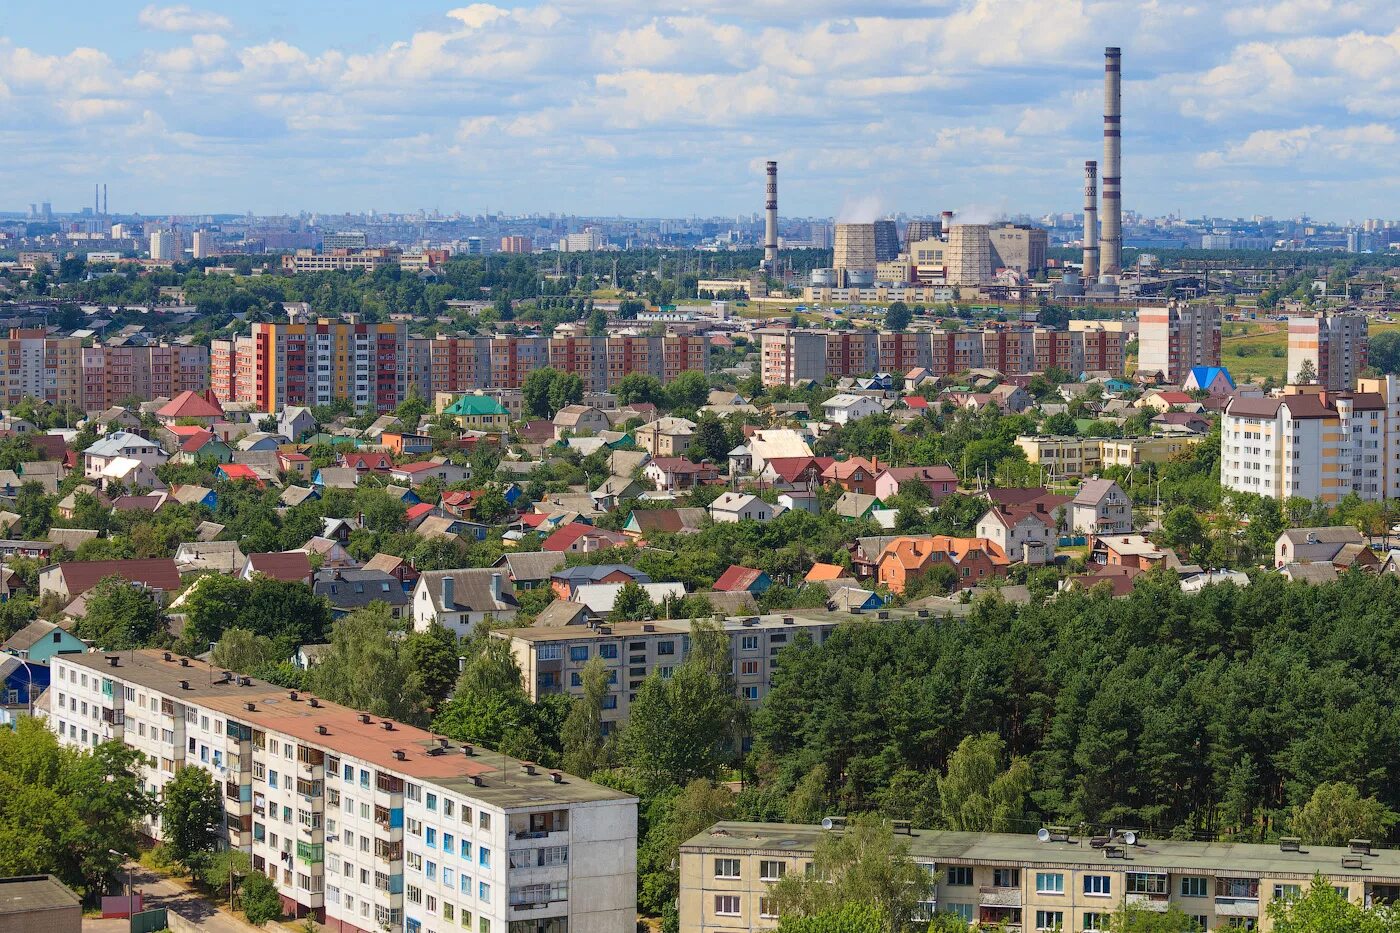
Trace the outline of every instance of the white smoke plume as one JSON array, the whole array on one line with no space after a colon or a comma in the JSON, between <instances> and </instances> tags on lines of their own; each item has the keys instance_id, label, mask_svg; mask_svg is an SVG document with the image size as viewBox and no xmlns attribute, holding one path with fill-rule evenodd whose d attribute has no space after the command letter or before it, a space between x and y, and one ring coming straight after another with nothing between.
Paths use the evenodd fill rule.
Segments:
<instances>
[{"instance_id":1,"label":"white smoke plume","mask_svg":"<svg viewBox=\"0 0 1400 933\"><path fill-rule=\"evenodd\" d=\"M879 197L875 195L867 195L860 197L848 197L842 204L837 217L837 223L871 223L883 217L882 205Z\"/></svg>"}]
</instances>

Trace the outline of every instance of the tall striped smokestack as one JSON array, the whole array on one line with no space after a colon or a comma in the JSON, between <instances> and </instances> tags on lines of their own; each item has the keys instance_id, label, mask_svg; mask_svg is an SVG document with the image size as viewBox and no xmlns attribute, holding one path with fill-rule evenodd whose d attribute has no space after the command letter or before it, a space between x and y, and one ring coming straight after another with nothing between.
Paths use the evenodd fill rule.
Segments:
<instances>
[{"instance_id":1,"label":"tall striped smokestack","mask_svg":"<svg viewBox=\"0 0 1400 933\"><path fill-rule=\"evenodd\" d=\"M766 218L765 227L764 264L770 270L776 269L778 254L777 228L778 222L777 193L777 161L768 161L766 165L766 199L765 206Z\"/></svg>"},{"instance_id":2,"label":"tall striped smokestack","mask_svg":"<svg viewBox=\"0 0 1400 933\"><path fill-rule=\"evenodd\" d=\"M1102 231L1100 239L1102 274L1116 275L1121 272L1122 245L1121 230L1121 51L1118 47L1105 48L1104 161L1102 183Z\"/></svg>"},{"instance_id":3,"label":"tall striped smokestack","mask_svg":"<svg viewBox=\"0 0 1400 933\"><path fill-rule=\"evenodd\" d=\"M1100 257L1097 205L1097 163L1093 161L1085 161L1084 200L1083 267L1082 278L1087 284L1096 281L1099 275Z\"/></svg>"}]
</instances>

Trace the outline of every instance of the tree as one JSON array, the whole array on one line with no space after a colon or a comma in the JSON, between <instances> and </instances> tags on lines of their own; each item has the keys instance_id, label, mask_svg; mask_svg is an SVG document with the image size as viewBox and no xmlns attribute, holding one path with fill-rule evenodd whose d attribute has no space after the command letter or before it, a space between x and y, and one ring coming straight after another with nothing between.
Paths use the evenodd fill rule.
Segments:
<instances>
[{"instance_id":1,"label":"tree","mask_svg":"<svg viewBox=\"0 0 1400 933\"><path fill-rule=\"evenodd\" d=\"M1188 915L1177 907L1170 907L1165 911L1156 911L1137 905L1123 903L1111 915L1107 929L1112 933L1200 933L1202 928Z\"/></svg>"},{"instance_id":2,"label":"tree","mask_svg":"<svg viewBox=\"0 0 1400 933\"><path fill-rule=\"evenodd\" d=\"M1206 539L1203 525L1193 508L1183 505L1170 510L1162 521L1162 543L1175 550L1188 553L1205 544Z\"/></svg>"},{"instance_id":3,"label":"tree","mask_svg":"<svg viewBox=\"0 0 1400 933\"><path fill-rule=\"evenodd\" d=\"M647 592L633 580L629 580L618 590L609 618L613 621L638 621L655 616L657 609Z\"/></svg>"},{"instance_id":4,"label":"tree","mask_svg":"<svg viewBox=\"0 0 1400 933\"><path fill-rule=\"evenodd\" d=\"M618 314L619 319L626 320L635 320L639 314L646 310L646 304L640 300L634 299L625 299L619 303Z\"/></svg>"},{"instance_id":5,"label":"tree","mask_svg":"<svg viewBox=\"0 0 1400 933\"><path fill-rule=\"evenodd\" d=\"M557 373L550 387L549 398L551 416L567 406L578 403L583 399L584 387L581 377L575 373Z\"/></svg>"},{"instance_id":6,"label":"tree","mask_svg":"<svg viewBox=\"0 0 1400 933\"><path fill-rule=\"evenodd\" d=\"M1400 816L1373 797L1362 797L1354 785L1340 781L1320 784L1302 807L1295 810L1290 822L1293 833L1306 845L1344 846L1353 838L1383 839Z\"/></svg>"},{"instance_id":7,"label":"tree","mask_svg":"<svg viewBox=\"0 0 1400 933\"><path fill-rule=\"evenodd\" d=\"M588 332L590 336L605 336L607 332L607 324L608 320L607 313L600 308L596 308L588 315Z\"/></svg>"},{"instance_id":8,"label":"tree","mask_svg":"<svg viewBox=\"0 0 1400 933\"><path fill-rule=\"evenodd\" d=\"M400 645L393 634L396 624L387 605L380 601L345 615L335 626L330 647L320 663L309 672L309 681L313 690L330 700L380 716L415 723L422 719L425 705L424 696L409 662L400 652Z\"/></svg>"},{"instance_id":9,"label":"tree","mask_svg":"<svg viewBox=\"0 0 1400 933\"><path fill-rule=\"evenodd\" d=\"M45 495L43 487L39 482L31 480L23 483L16 497L16 510L19 515L18 530L26 537L32 539L41 539L45 537L51 525L51 514L49 497Z\"/></svg>"},{"instance_id":10,"label":"tree","mask_svg":"<svg viewBox=\"0 0 1400 933\"><path fill-rule=\"evenodd\" d=\"M1269 902L1267 909L1272 929L1278 933L1393 933L1400 930L1400 913L1393 905L1377 905L1373 907L1353 902L1320 874L1315 876L1305 891L1292 897L1276 898Z\"/></svg>"},{"instance_id":11,"label":"tree","mask_svg":"<svg viewBox=\"0 0 1400 933\"><path fill-rule=\"evenodd\" d=\"M415 684L427 701L435 705L445 700L452 691L458 675L458 639L450 629L435 622L423 631L413 631L404 638L401 649L401 653L410 670Z\"/></svg>"},{"instance_id":12,"label":"tree","mask_svg":"<svg viewBox=\"0 0 1400 933\"><path fill-rule=\"evenodd\" d=\"M733 447L723 422L712 415L705 415L699 420L687 454L693 461L709 460L710 462L723 464L727 459L728 453Z\"/></svg>"},{"instance_id":13,"label":"tree","mask_svg":"<svg viewBox=\"0 0 1400 933\"><path fill-rule=\"evenodd\" d=\"M565 770L585 778L604 765L605 740L602 733L601 720L605 699L608 694L611 675L606 663L601 657L595 657L587 662L582 673L583 695L573 699L570 711L564 723L561 737L563 745Z\"/></svg>"},{"instance_id":14,"label":"tree","mask_svg":"<svg viewBox=\"0 0 1400 933\"><path fill-rule=\"evenodd\" d=\"M1001 769L1005 745L995 732L965 737L949 759L946 773L936 784L945 822L951 830L982 832L1015 832L1022 821L1032 780L1030 765L1024 759L1014 758L1004 773Z\"/></svg>"},{"instance_id":15,"label":"tree","mask_svg":"<svg viewBox=\"0 0 1400 933\"><path fill-rule=\"evenodd\" d=\"M666 679L655 671L645 679L632 703L628 725L621 738L625 762L647 787L656 788L683 784L695 779L713 777L727 756L726 743L732 736L739 715L733 689L727 677L707 670L702 662L688 658Z\"/></svg>"},{"instance_id":16,"label":"tree","mask_svg":"<svg viewBox=\"0 0 1400 933\"><path fill-rule=\"evenodd\" d=\"M538 418L552 418L556 409L551 409L551 389L559 372L549 367L542 367L529 372L521 386L524 411L530 416Z\"/></svg>"},{"instance_id":17,"label":"tree","mask_svg":"<svg viewBox=\"0 0 1400 933\"><path fill-rule=\"evenodd\" d=\"M281 899L276 886L266 875L259 871L253 871L244 880L240 886L239 893L244 912L249 922L259 927L282 916Z\"/></svg>"},{"instance_id":18,"label":"tree","mask_svg":"<svg viewBox=\"0 0 1400 933\"><path fill-rule=\"evenodd\" d=\"M279 654L272 640L265 636L255 634L249 630L235 627L225 630L221 635L211 655L213 663L222 668L243 673L250 673L261 665L279 660Z\"/></svg>"},{"instance_id":19,"label":"tree","mask_svg":"<svg viewBox=\"0 0 1400 933\"><path fill-rule=\"evenodd\" d=\"M671 409L696 409L706 404L709 392L709 384L703 372L685 371L678 374L666 387L667 400Z\"/></svg>"},{"instance_id":20,"label":"tree","mask_svg":"<svg viewBox=\"0 0 1400 933\"><path fill-rule=\"evenodd\" d=\"M781 933L883 933L890 927L887 920L874 905L851 902L807 916L790 916L780 920L777 930Z\"/></svg>"},{"instance_id":21,"label":"tree","mask_svg":"<svg viewBox=\"0 0 1400 933\"><path fill-rule=\"evenodd\" d=\"M661 381L652 375L640 373L630 373L622 378L613 390L618 399L619 404L625 407L637 403L647 403L659 405L664 401L665 389Z\"/></svg>"},{"instance_id":22,"label":"tree","mask_svg":"<svg viewBox=\"0 0 1400 933\"><path fill-rule=\"evenodd\" d=\"M888 307L885 318L886 326L890 331L903 331L909 326L912 316L908 306L902 301L894 301Z\"/></svg>"},{"instance_id":23,"label":"tree","mask_svg":"<svg viewBox=\"0 0 1400 933\"><path fill-rule=\"evenodd\" d=\"M843 831L826 834L814 849L811 873L788 873L770 888L770 897L785 922L840 911L849 905L863 905L874 910L883 918L885 932L912 930L922 902L929 900L935 888L933 876L910 857L909 841L897 838L889 821L867 815L853 818Z\"/></svg>"},{"instance_id":24,"label":"tree","mask_svg":"<svg viewBox=\"0 0 1400 933\"><path fill-rule=\"evenodd\" d=\"M80 637L92 641L101 649L115 651L156 645L164 633L164 616L155 592L116 575L102 579L86 594L86 612L74 627Z\"/></svg>"},{"instance_id":25,"label":"tree","mask_svg":"<svg viewBox=\"0 0 1400 933\"><path fill-rule=\"evenodd\" d=\"M1316 366L1312 360L1305 358L1300 365L1297 374L1296 382L1300 384L1311 384L1317 382L1318 375Z\"/></svg>"},{"instance_id":26,"label":"tree","mask_svg":"<svg viewBox=\"0 0 1400 933\"><path fill-rule=\"evenodd\" d=\"M179 771L164 788L161 812L161 821L163 840L170 857L197 873L207 855L214 852L224 817L221 791L203 768L188 767Z\"/></svg>"},{"instance_id":27,"label":"tree","mask_svg":"<svg viewBox=\"0 0 1400 933\"><path fill-rule=\"evenodd\" d=\"M1076 421L1072 416L1065 412L1058 412L1046 419L1042 428L1046 434L1058 436L1072 436L1078 433Z\"/></svg>"}]
</instances>

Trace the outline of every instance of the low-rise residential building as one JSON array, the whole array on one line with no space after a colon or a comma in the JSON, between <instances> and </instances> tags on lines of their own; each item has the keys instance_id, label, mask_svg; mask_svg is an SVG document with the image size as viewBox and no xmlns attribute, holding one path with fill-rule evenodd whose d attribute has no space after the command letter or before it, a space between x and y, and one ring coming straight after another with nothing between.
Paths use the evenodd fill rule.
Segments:
<instances>
[{"instance_id":1,"label":"low-rise residential building","mask_svg":"<svg viewBox=\"0 0 1400 933\"><path fill-rule=\"evenodd\" d=\"M780 507L775 506L751 494L732 492L726 492L711 503L709 514L716 523L735 523L746 520L761 521L769 521L784 510Z\"/></svg>"},{"instance_id":2,"label":"low-rise residential building","mask_svg":"<svg viewBox=\"0 0 1400 933\"><path fill-rule=\"evenodd\" d=\"M1083 482L1070 504L1070 526L1076 533L1091 535L1110 535L1131 533L1133 526L1133 513L1130 499L1114 481L1103 479L1093 479Z\"/></svg>"},{"instance_id":3,"label":"low-rise residential building","mask_svg":"<svg viewBox=\"0 0 1400 933\"><path fill-rule=\"evenodd\" d=\"M591 434L595 435L611 428L611 423L605 413L596 407L576 404L559 409L553 420L555 440L559 440L569 435Z\"/></svg>"},{"instance_id":4,"label":"low-rise residential building","mask_svg":"<svg viewBox=\"0 0 1400 933\"><path fill-rule=\"evenodd\" d=\"M1133 467L1148 463L1164 463L1183 451L1189 450L1201 442L1202 438L1182 435L1145 436L1116 439L1101 439L1098 466L1102 470L1112 466Z\"/></svg>"},{"instance_id":5,"label":"low-rise residential building","mask_svg":"<svg viewBox=\"0 0 1400 933\"><path fill-rule=\"evenodd\" d=\"M446 409L444 413L453 418L463 429L491 432L505 431L510 421L510 412L495 398L485 395L468 394L463 396Z\"/></svg>"},{"instance_id":6,"label":"low-rise residential building","mask_svg":"<svg viewBox=\"0 0 1400 933\"><path fill-rule=\"evenodd\" d=\"M605 731L627 721L630 705L645 678L655 672L666 678L684 661L689 651L691 623L682 619L650 622L627 622L593 627L577 626L496 629L491 636L506 639L521 671L523 685L532 700L554 693L582 696L582 670L591 658L602 658L615 679L604 702L602 717ZM726 618L720 624L729 639L736 689L741 699L756 706L768 692L778 653L803 633L819 644L837 626L837 620L777 614Z\"/></svg>"},{"instance_id":7,"label":"low-rise residential building","mask_svg":"<svg viewBox=\"0 0 1400 933\"><path fill-rule=\"evenodd\" d=\"M411 602L415 630L425 631L434 623L442 625L460 636L471 634L477 624L487 619L506 621L513 619L519 607L513 592L513 586L500 568L423 571L413 588Z\"/></svg>"},{"instance_id":8,"label":"low-rise residential building","mask_svg":"<svg viewBox=\"0 0 1400 933\"><path fill-rule=\"evenodd\" d=\"M877 399L868 396L842 393L834 396L823 403L826 421L843 426L859 419L884 412L884 408Z\"/></svg>"},{"instance_id":9,"label":"low-rise residential building","mask_svg":"<svg viewBox=\"0 0 1400 933\"><path fill-rule=\"evenodd\" d=\"M152 468L165 463L169 456L159 443L126 431L119 431L99 439L84 451L84 477L100 481L114 462L133 460Z\"/></svg>"},{"instance_id":10,"label":"low-rise residential building","mask_svg":"<svg viewBox=\"0 0 1400 933\"><path fill-rule=\"evenodd\" d=\"M697 464L683 457L658 456L643 468L643 476L651 481L658 491L669 492L684 491L718 479L718 469L710 464Z\"/></svg>"},{"instance_id":11,"label":"low-rise residential building","mask_svg":"<svg viewBox=\"0 0 1400 933\"><path fill-rule=\"evenodd\" d=\"M1027 462L1044 467L1047 477L1054 478L1073 478L1097 472L1101 465L1101 439L1071 436L1037 435L1017 436L1015 443L1025 452Z\"/></svg>"},{"instance_id":12,"label":"low-rise residential building","mask_svg":"<svg viewBox=\"0 0 1400 933\"><path fill-rule=\"evenodd\" d=\"M287 914L315 919L341 931L458 929L464 920L473 933L508 933L512 929L631 933L635 925L636 797L395 722L165 652L140 650L115 654L62 655L55 657L48 724L65 746L91 748L105 741L119 741L141 752L140 779L144 789L157 793L184 767L204 767L220 787L225 813L219 825L220 842L250 854L253 869L274 880ZM158 817L150 817L141 830L157 840L163 839Z\"/></svg>"},{"instance_id":13,"label":"low-rise residential building","mask_svg":"<svg viewBox=\"0 0 1400 933\"><path fill-rule=\"evenodd\" d=\"M1125 903L1155 912L1178 909L1200 929L1269 929L1269 903L1300 894L1319 874L1354 904L1386 904L1400 898L1400 851L1373 848L1364 840L1360 848L1152 840L1116 835L1101 846L1057 827L1046 830L1046 842L1033 835L906 829L910 856L938 882L924 910L952 913L965 922L1023 930L1107 930L1111 916ZM809 872L817 848L826 834L840 831L844 821L836 820L831 830L812 825L721 822L680 845L680 933L754 933L776 927L780 921L769 895L771 885L788 873Z\"/></svg>"},{"instance_id":14,"label":"low-rise residential building","mask_svg":"<svg viewBox=\"0 0 1400 933\"><path fill-rule=\"evenodd\" d=\"M1275 567L1280 568L1291 563L1342 563L1348 566L1354 562L1354 554L1362 549L1367 549L1366 540L1357 529L1351 526L1331 526L1289 529L1280 534L1275 543Z\"/></svg>"},{"instance_id":15,"label":"low-rise residential building","mask_svg":"<svg viewBox=\"0 0 1400 933\"><path fill-rule=\"evenodd\" d=\"M902 593L914 579L929 571L935 564L943 563L952 567L956 580L953 589L963 589L1006 576L1008 557L997 544L983 537L963 538L938 535L934 536L898 536L885 543L875 563L875 575L878 582L894 593Z\"/></svg>"},{"instance_id":16,"label":"low-rise residential building","mask_svg":"<svg viewBox=\"0 0 1400 933\"><path fill-rule=\"evenodd\" d=\"M919 467L896 467L884 469L876 478L874 494L883 501L888 501L899 492L902 485L908 482L920 483L927 489L935 504L957 491L958 479L956 472L946 465Z\"/></svg>"},{"instance_id":17,"label":"low-rise residential building","mask_svg":"<svg viewBox=\"0 0 1400 933\"><path fill-rule=\"evenodd\" d=\"M696 428L695 422L683 418L673 417L664 417L640 426L633 432L637 446L655 458L674 458L684 455L690 444Z\"/></svg>"},{"instance_id":18,"label":"low-rise residential building","mask_svg":"<svg viewBox=\"0 0 1400 933\"><path fill-rule=\"evenodd\" d=\"M977 536L991 541L1001 549L1009 561L1014 563L1043 564L1053 560L1058 535L1055 516L1041 502L1026 506L1013 506L999 505L992 508L979 519L976 526Z\"/></svg>"}]
</instances>

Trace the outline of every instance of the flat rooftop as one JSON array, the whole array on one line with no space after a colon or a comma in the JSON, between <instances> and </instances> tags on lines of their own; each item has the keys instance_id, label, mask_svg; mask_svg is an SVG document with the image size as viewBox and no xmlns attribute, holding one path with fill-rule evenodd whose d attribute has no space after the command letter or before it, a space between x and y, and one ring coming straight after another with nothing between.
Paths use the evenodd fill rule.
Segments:
<instances>
[{"instance_id":1,"label":"flat rooftop","mask_svg":"<svg viewBox=\"0 0 1400 933\"><path fill-rule=\"evenodd\" d=\"M1081 870L1099 868L1111 871L1133 871L1249 878L1294 878L1306 881L1318 872L1330 878L1389 884L1400 883L1400 849L1372 849L1372 855L1357 855L1345 847L1303 846L1300 852L1284 852L1276 845L1158 840L1142 840L1124 850L1124 859L1108 858L1103 850L1091 847L1087 836L1074 836L1070 842L1039 842L1035 835L914 830L909 838L911 855L918 859L960 864L1013 865ZM815 825L725 821L683 843L682 851L700 852L751 851L790 856L813 851L823 837L832 832ZM1342 858L1361 858L1362 868L1343 868Z\"/></svg>"},{"instance_id":2,"label":"flat rooftop","mask_svg":"<svg viewBox=\"0 0 1400 933\"><path fill-rule=\"evenodd\" d=\"M74 892L52 875L35 875L0 878L0 915L17 914L64 909L81 910L81 902Z\"/></svg>"},{"instance_id":3,"label":"flat rooftop","mask_svg":"<svg viewBox=\"0 0 1400 933\"><path fill-rule=\"evenodd\" d=\"M621 638L660 634L689 635L692 623L688 620L658 620L653 622L635 622L605 623L595 626L532 627L497 629L491 633L501 637L540 642L576 640L589 637L608 637ZM804 611L803 615L778 614L730 616L720 620L720 627L727 633L766 629L797 628L834 625L847 620L859 618L875 619L876 613L857 615L846 612L827 612L813 613Z\"/></svg>"},{"instance_id":4,"label":"flat rooftop","mask_svg":"<svg viewBox=\"0 0 1400 933\"><path fill-rule=\"evenodd\" d=\"M203 662L156 650L137 650L105 655L96 653L63 655L61 661L79 664L98 674L121 679L221 713L258 731L281 733L328 754L354 756L384 770L467 796L505 809L633 799L629 795L553 769L533 765L531 774L525 762L475 744L468 755L464 744L420 728L358 711L302 691L294 691L256 679L233 674ZM112 667L107 658L118 656L118 666Z\"/></svg>"}]
</instances>

